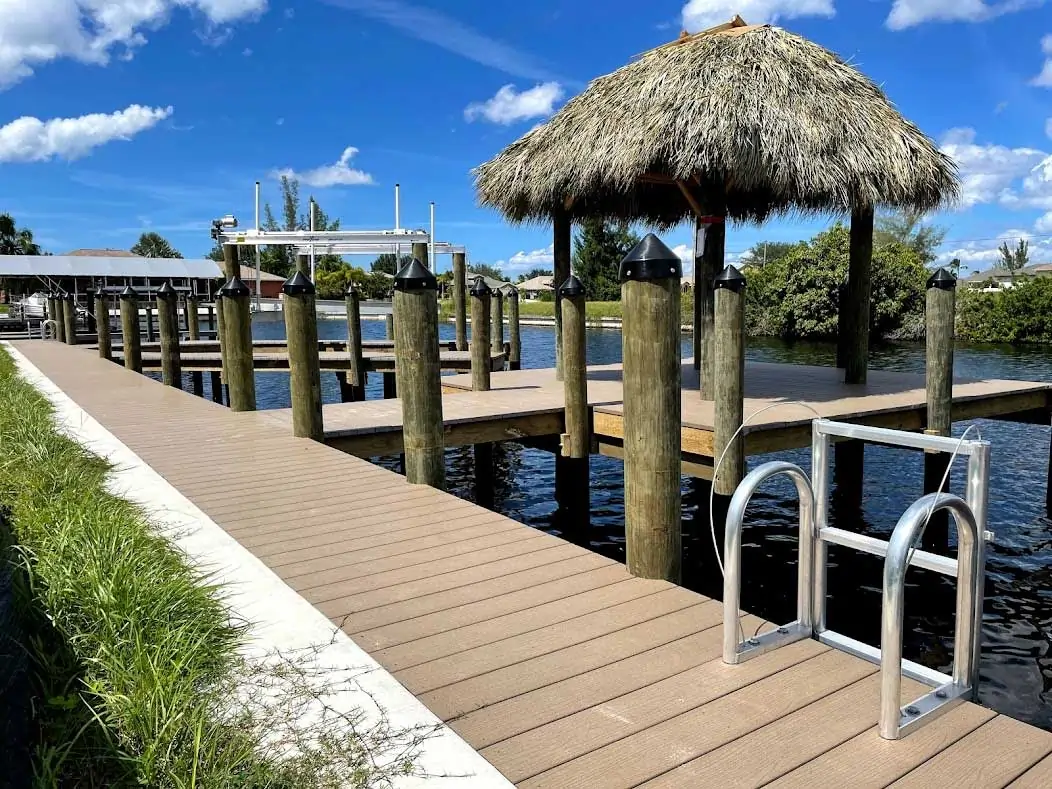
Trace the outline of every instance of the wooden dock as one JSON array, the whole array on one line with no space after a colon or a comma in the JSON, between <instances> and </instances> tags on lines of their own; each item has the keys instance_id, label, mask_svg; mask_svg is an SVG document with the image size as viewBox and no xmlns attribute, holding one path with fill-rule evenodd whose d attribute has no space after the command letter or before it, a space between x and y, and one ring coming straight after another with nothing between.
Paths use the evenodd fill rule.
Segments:
<instances>
[{"instance_id":1,"label":"wooden dock","mask_svg":"<svg viewBox=\"0 0 1052 789\"><path fill-rule=\"evenodd\" d=\"M731 787L1007 787L1034 789L1052 786L1052 734L967 703L899 742L884 741L877 734L879 684L875 665L812 641L800 642L736 667L721 663L722 605L666 582L632 578L622 565L442 492L406 483L402 477L335 449L273 429L276 417L265 412L236 413L99 359L92 351L53 342L21 342L12 344L72 399L350 636L514 783L527 789L595 789ZM984 382L961 385L960 406L963 410L1046 407L1048 386ZM510 384L492 394L509 403L553 390L540 373L494 375ZM908 414L916 407L907 392L871 392L892 402L867 407L866 414ZM616 370L597 369L594 398L617 387ZM852 413L851 398L821 399L813 387L813 402ZM171 452L189 435L197 437L193 455ZM783 414L770 430L794 429L796 414ZM912 699L920 688L907 680L902 690ZM753 367L749 378L761 382L767 369ZM706 426L701 415L688 429L702 431ZM873 373L869 387L881 387L882 375ZM599 412L617 416L616 403ZM761 623L747 615L746 630Z\"/></svg>"}]
</instances>

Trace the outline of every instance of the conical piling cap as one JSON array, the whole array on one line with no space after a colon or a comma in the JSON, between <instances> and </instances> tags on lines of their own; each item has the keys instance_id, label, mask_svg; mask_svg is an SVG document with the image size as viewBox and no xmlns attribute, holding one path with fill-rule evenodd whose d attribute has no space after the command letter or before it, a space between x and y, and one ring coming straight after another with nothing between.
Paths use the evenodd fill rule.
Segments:
<instances>
[{"instance_id":1,"label":"conical piling cap","mask_svg":"<svg viewBox=\"0 0 1052 789\"><path fill-rule=\"evenodd\" d=\"M585 291L583 284L580 279L576 277L573 273L562 283L558 290L560 296L571 298L578 297L584 295Z\"/></svg>"},{"instance_id":2,"label":"conical piling cap","mask_svg":"<svg viewBox=\"0 0 1052 789\"><path fill-rule=\"evenodd\" d=\"M726 289L739 293L746 287L746 279L736 267L732 265L728 265L714 278L714 289Z\"/></svg>"},{"instance_id":3,"label":"conical piling cap","mask_svg":"<svg viewBox=\"0 0 1052 789\"><path fill-rule=\"evenodd\" d=\"M235 275L219 291L220 295L227 297L241 297L250 295L250 291L243 281L241 280L239 276Z\"/></svg>"},{"instance_id":4,"label":"conical piling cap","mask_svg":"<svg viewBox=\"0 0 1052 789\"><path fill-rule=\"evenodd\" d=\"M672 279L679 279L682 275L682 262L679 257L651 232L641 240L625 257L621 262L619 276L621 282L630 281Z\"/></svg>"},{"instance_id":5,"label":"conical piling cap","mask_svg":"<svg viewBox=\"0 0 1052 789\"><path fill-rule=\"evenodd\" d=\"M350 280L345 291L345 296L359 295L359 290L357 284L354 280Z\"/></svg>"},{"instance_id":6,"label":"conical piling cap","mask_svg":"<svg viewBox=\"0 0 1052 789\"><path fill-rule=\"evenodd\" d=\"M286 295L292 296L307 295L312 295L316 293L316 287L302 271L297 270L292 276L287 279L282 288L282 292Z\"/></svg>"},{"instance_id":7,"label":"conical piling cap","mask_svg":"<svg viewBox=\"0 0 1052 789\"><path fill-rule=\"evenodd\" d=\"M157 298L165 301L177 299L178 293L172 285L170 281L166 281L156 293Z\"/></svg>"},{"instance_id":8,"label":"conical piling cap","mask_svg":"<svg viewBox=\"0 0 1052 789\"><path fill-rule=\"evenodd\" d=\"M470 291L470 295L481 298L490 296L491 290L482 276L476 276L473 281Z\"/></svg>"},{"instance_id":9,"label":"conical piling cap","mask_svg":"<svg viewBox=\"0 0 1052 789\"><path fill-rule=\"evenodd\" d=\"M508 283L502 289L505 295L509 299L517 299L519 296L519 292L517 288L512 284Z\"/></svg>"},{"instance_id":10,"label":"conical piling cap","mask_svg":"<svg viewBox=\"0 0 1052 789\"><path fill-rule=\"evenodd\" d=\"M119 297L122 299L137 299L139 294L136 290L129 285L128 285L120 292Z\"/></svg>"},{"instance_id":11,"label":"conical piling cap","mask_svg":"<svg viewBox=\"0 0 1052 789\"><path fill-rule=\"evenodd\" d=\"M399 270L394 279L394 288L401 291L416 290L437 290L437 280L434 274L428 270L418 258L414 258Z\"/></svg>"},{"instance_id":12,"label":"conical piling cap","mask_svg":"<svg viewBox=\"0 0 1052 789\"><path fill-rule=\"evenodd\" d=\"M956 287L957 279L946 269L940 266L931 276L927 282L927 289L936 288L943 290L951 290Z\"/></svg>"}]
</instances>

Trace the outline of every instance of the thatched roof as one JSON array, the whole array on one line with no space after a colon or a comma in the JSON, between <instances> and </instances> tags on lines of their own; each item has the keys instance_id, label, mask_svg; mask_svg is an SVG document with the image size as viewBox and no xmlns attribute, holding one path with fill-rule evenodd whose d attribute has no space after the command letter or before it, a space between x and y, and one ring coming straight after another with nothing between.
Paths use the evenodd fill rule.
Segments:
<instances>
[{"instance_id":1,"label":"thatched roof","mask_svg":"<svg viewBox=\"0 0 1052 789\"><path fill-rule=\"evenodd\" d=\"M671 227L692 213L682 187L687 186L695 199L725 185L729 218L751 220L782 212L846 212L855 207L911 207L927 211L955 199L959 188L955 163L898 111L874 83L831 52L803 38L773 26L748 26L738 17L734 22L659 47L609 75L596 79L547 122L535 128L474 172L481 203L497 208L511 221L544 220L568 206L572 217L597 216L635 220Z\"/></svg>"}]
</instances>

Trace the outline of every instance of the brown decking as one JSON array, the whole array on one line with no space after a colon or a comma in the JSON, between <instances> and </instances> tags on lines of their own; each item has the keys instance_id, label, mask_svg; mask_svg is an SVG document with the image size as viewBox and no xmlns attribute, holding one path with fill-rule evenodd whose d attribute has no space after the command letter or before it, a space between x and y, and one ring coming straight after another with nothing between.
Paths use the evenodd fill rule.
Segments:
<instances>
[{"instance_id":1,"label":"brown decking","mask_svg":"<svg viewBox=\"0 0 1052 789\"><path fill-rule=\"evenodd\" d=\"M969 704L896 743L876 736L878 679L872 664L807 640L736 667L722 664L720 603L666 583L631 578L619 564L438 491L408 485L402 477L320 444L293 438L266 413L237 414L102 361L86 349L39 341L15 343L16 347L85 410L338 625L518 786L558 788L815 786L828 787L1047 787L1052 773L1052 735ZM903 693L914 696L919 688L906 681ZM747 616L746 629L761 624Z\"/></svg>"}]
</instances>

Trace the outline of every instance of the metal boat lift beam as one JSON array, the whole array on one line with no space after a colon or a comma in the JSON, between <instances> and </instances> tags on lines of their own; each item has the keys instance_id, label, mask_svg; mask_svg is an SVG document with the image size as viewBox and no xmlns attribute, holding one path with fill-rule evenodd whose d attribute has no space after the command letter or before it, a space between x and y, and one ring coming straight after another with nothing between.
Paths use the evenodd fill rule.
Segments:
<instances>
[{"instance_id":1,"label":"metal boat lift beam","mask_svg":"<svg viewBox=\"0 0 1052 789\"><path fill-rule=\"evenodd\" d=\"M243 231L224 230L219 232L216 239L219 244L229 244L249 246L274 245L305 247L314 246L315 250L328 245L350 244L367 245L383 245L385 252L393 246L403 244L408 246L414 243L430 243L430 234L422 230L356 231L270 231L247 229Z\"/></svg>"},{"instance_id":2,"label":"metal boat lift beam","mask_svg":"<svg viewBox=\"0 0 1052 789\"><path fill-rule=\"evenodd\" d=\"M344 243L313 244L313 251L317 254L335 254L339 255L360 254L385 254L392 253L402 245L398 242L380 244L355 242L342 242ZM456 245L446 242L435 242L432 249L434 255L461 253L467 252L463 245ZM309 244L297 246L297 254L309 254L312 248ZM409 251L407 246L404 251Z\"/></svg>"}]
</instances>

